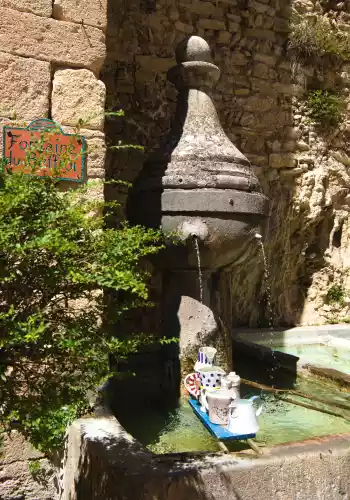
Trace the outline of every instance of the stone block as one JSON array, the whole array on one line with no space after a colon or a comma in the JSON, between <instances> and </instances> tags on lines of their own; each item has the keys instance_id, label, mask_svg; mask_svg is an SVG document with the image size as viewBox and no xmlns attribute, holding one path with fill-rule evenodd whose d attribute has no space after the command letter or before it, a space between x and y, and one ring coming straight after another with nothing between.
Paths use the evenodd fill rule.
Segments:
<instances>
[{"instance_id":1,"label":"stone block","mask_svg":"<svg viewBox=\"0 0 350 500\"><path fill-rule=\"evenodd\" d=\"M52 13L52 0L0 0L0 7L5 7L19 11L26 12L45 17L50 17Z\"/></svg>"},{"instance_id":2,"label":"stone block","mask_svg":"<svg viewBox=\"0 0 350 500\"><path fill-rule=\"evenodd\" d=\"M269 157L269 165L274 168L292 168L295 166L296 162L294 158L294 155L290 153L272 153Z\"/></svg>"},{"instance_id":3,"label":"stone block","mask_svg":"<svg viewBox=\"0 0 350 500\"><path fill-rule=\"evenodd\" d=\"M244 106L245 110L248 111L259 113L263 113L272 109L276 104L276 100L271 97L267 96L251 96L246 99Z\"/></svg>"},{"instance_id":4,"label":"stone block","mask_svg":"<svg viewBox=\"0 0 350 500\"><path fill-rule=\"evenodd\" d=\"M178 21L175 22L175 28L183 33L191 34L194 30L194 28L192 25L188 24L186 24L178 20Z\"/></svg>"},{"instance_id":5,"label":"stone block","mask_svg":"<svg viewBox=\"0 0 350 500\"><path fill-rule=\"evenodd\" d=\"M288 19L282 18L280 18L276 17L274 23L274 27L275 31L279 32L283 32L287 33L291 31L290 21Z\"/></svg>"},{"instance_id":6,"label":"stone block","mask_svg":"<svg viewBox=\"0 0 350 500\"><path fill-rule=\"evenodd\" d=\"M105 86L103 82L97 79L91 71L84 69L80 70L68 69L56 71L53 82L52 99L52 118L59 123L66 125L76 126L81 119L85 126L83 127L102 130L104 122L104 111L106 92Z\"/></svg>"},{"instance_id":7,"label":"stone block","mask_svg":"<svg viewBox=\"0 0 350 500\"><path fill-rule=\"evenodd\" d=\"M86 25L93 26L105 30L107 26L107 0L82 1L76 0L55 0L53 6L53 17L60 20L75 22L81 24L82 22Z\"/></svg>"},{"instance_id":8,"label":"stone block","mask_svg":"<svg viewBox=\"0 0 350 500\"><path fill-rule=\"evenodd\" d=\"M232 53L230 62L234 65L241 66L245 66L248 62L249 60L243 53L236 51Z\"/></svg>"},{"instance_id":9,"label":"stone block","mask_svg":"<svg viewBox=\"0 0 350 500\"><path fill-rule=\"evenodd\" d=\"M236 22L231 22L231 20L228 24L228 31L232 33L234 33L238 32L240 28L240 24Z\"/></svg>"},{"instance_id":10,"label":"stone block","mask_svg":"<svg viewBox=\"0 0 350 500\"><path fill-rule=\"evenodd\" d=\"M172 67L176 65L175 59L167 58L161 58L151 55L136 55L136 62L139 66L141 70L150 73L166 72Z\"/></svg>"},{"instance_id":11,"label":"stone block","mask_svg":"<svg viewBox=\"0 0 350 500\"><path fill-rule=\"evenodd\" d=\"M258 39L265 40L275 41L276 37L274 32L269 30L261 29L248 29L245 31L245 35L249 38L254 38Z\"/></svg>"},{"instance_id":12,"label":"stone block","mask_svg":"<svg viewBox=\"0 0 350 500\"><path fill-rule=\"evenodd\" d=\"M253 71L252 73L253 77L258 78L264 79L268 79L269 77L269 69L270 69L266 64L260 63L255 63L253 67Z\"/></svg>"},{"instance_id":13,"label":"stone block","mask_svg":"<svg viewBox=\"0 0 350 500\"><path fill-rule=\"evenodd\" d=\"M218 33L217 42L217 43L222 44L229 45L231 41L232 37L232 35L230 32L226 31L221 31Z\"/></svg>"},{"instance_id":14,"label":"stone block","mask_svg":"<svg viewBox=\"0 0 350 500\"><path fill-rule=\"evenodd\" d=\"M104 178L105 174L106 145L104 139L98 138L86 138L87 145L87 149L88 153L87 160L87 174L89 178Z\"/></svg>"},{"instance_id":15,"label":"stone block","mask_svg":"<svg viewBox=\"0 0 350 500\"><path fill-rule=\"evenodd\" d=\"M217 31L225 31L226 29L226 24L222 21L211 19L200 19L198 23L198 27L200 28Z\"/></svg>"},{"instance_id":16,"label":"stone block","mask_svg":"<svg viewBox=\"0 0 350 500\"><path fill-rule=\"evenodd\" d=\"M0 116L31 120L48 116L49 106L49 99L51 83L50 66L49 62L15 56L11 54L0 52Z\"/></svg>"},{"instance_id":17,"label":"stone block","mask_svg":"<svg viewBox=\"0 0 350 500\"><path fill-rule=\"evenodd\" d=\"M103 32L97 28L36 16L29 13L19 12L11 9L0 7L0 47L3 52L24 56L68 66L89 68L98 73L105 59L105 38Z\"/></svg>"},{"instance_id":18,"label":"stone block","mask_svg":"<svg viewBox=\"0 0 350 500\"><path fill-rule=\"evenodd\" d=\"M240 89L236 89L234 90L234 94L237 96L248 96L250 93L250 89L246 88L242 88Z\"/></svg>"},{"instance_id":19,"label":"stone block","mask_svg":"<svg viewBox=\"0 0 350 500\"><path fill-rule=\"evenodd\" d=\"M253 54L253 60L259 62L263 63L269 66L273 66L275 65L277 61L277 57L272 55L262 54L258 53L254 53L256 54Z\"/></svg>"},{"instance_id":20,"label":"stone block","mask_svg":"<svg viewBox=\"0 0 350 500\"><path fill-rule=\"evenodd\" d=\"M254 0L248 3L250 8L258 13L262 14L267 13L271 8L269 4L266 4L258 2Z\"/></svg>"},{"instance_id":21,"label":"stone block","mask_svg":"<svg viewBox=\"0 0 350 500\"><path fill-rule=\"evenodd\" d=\"M197 14L201 16L211 16L213 15L215 11L215 7L211 2L205 1L198 1L193 4L192 3L189 7L190 12Z\"/></svg>"}]
</instances>

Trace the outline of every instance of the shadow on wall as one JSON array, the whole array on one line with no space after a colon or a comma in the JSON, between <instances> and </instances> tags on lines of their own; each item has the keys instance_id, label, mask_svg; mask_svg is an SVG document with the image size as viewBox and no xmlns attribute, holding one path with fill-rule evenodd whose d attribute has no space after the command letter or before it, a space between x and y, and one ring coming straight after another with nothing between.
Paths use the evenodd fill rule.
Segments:
<instances>
[{"instance_id":1,"label":"shadow on wall","mask_svg":"<svg viewBox=\"0 0 350 500\"><path fill-rule=\"evenodd\" d=\"M116 0L108 2L107 56L102 76L107 88L107 108L113 110L124 109L125 118L111 117L106 121L106 133L110 144L116 144L120 141L144 146L146 155L155 149L168 131L175 112L176 91L166 78L166 71L175 64L174 52L178 43L191 34L202 36L212 48L214 61L221 69L221 76L213 95L223 128L232 141L247 156L259 178L265 193L272 202L271 215L266 234L266 250L270 266L271 284L271 297L275 325L291 325L300 323L309 288L314 285L314 277L328 265L325 255L334 231L337 216L331 202L326 205L325 194L329 187L329 176L322 172L323 156L313 152L314 131L303 118L303 94L308 86L315 86L315 79L326 85L325 70L309 61L303 70L288 47L291 11L288 1L249 2L241 0L237 2L213 1ZM263 272L262 259L257 249L252 249L253 256L250 263L232 270L228 296L232 307L230 314L234 326L268 326L265 290L261 283ZM110 150L107 163L111 176L133 181L141 167L141 156L129 162L125 151L123 160L119 160L120 151ZM317 196L323 189L323 199L317 200Z\"/></svg>"}]
</instances>

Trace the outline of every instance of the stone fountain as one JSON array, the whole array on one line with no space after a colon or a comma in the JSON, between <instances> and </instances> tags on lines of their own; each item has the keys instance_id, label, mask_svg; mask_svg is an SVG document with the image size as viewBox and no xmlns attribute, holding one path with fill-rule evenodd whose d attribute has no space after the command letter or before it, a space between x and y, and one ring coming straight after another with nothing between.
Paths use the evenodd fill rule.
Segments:
<instances>
[{"instance_id":1,"label":"stone fountain","mask_svg":"<svg viewBox=\"0 0 350 500\"><path fill-rule=\"evenodd\" d=\"M222 129L210 92L220 76L220 70L213 62L208 44L199 36L191 36L179 45L176 52L177 65L169 71L168 78L176 87L179 93L177 109L172 128L161 147L150 156L135 184L129 202L129 218L131 222L153 227L161 227L166 232L175 233L181 244L171 243L158 259L157 263L163 274L163 301L162 305L164 334L170 337L179 337L181 373L192 371L198 347L202 345L213 345L218 349L217 362L226 369L230 369L231 355L230 325L225 325L218 311L218 278L223 270L244 261L251 248L255 234L262 231L262 225L269 212L269 200L260 192L258 179L251 170L249 161L233 144ZM197 274L199 261L201 273Z\"/></svg>"}]
</instances>

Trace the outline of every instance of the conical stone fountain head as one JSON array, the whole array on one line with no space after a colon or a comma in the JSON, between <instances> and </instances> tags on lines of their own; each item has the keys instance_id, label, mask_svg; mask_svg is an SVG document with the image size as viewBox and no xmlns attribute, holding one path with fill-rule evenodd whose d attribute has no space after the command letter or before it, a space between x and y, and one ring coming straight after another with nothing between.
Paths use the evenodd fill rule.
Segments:
<instances>
[{"instance_id":1,"label":"conical stone fountain head","mask_svg":"<svg viewBox=\"0 0 350 500\"><path fill-rule=\"evenodd\" d=\"M176 87L179 93L176 113L171 130L159 149L150 156L134 186L129 202L129 217L131 221L177 233L180 239L188 241L188 245L171 246L163 258L163 265L172 268L196 268L196 257L193 245L193 236L200 242L201 260L204 269L214 270L233 264L245 254L255 234L262 232L261 225L268 215L269 207L268 199L260 192L258 179L251 170L249 161L228 138L222 127L210 93L220 76L220 70L213 62L209 46L206 41L196 35L181 42L176 51L177 65L168 71L168 78Z\"/></svg>"}]
</instances>

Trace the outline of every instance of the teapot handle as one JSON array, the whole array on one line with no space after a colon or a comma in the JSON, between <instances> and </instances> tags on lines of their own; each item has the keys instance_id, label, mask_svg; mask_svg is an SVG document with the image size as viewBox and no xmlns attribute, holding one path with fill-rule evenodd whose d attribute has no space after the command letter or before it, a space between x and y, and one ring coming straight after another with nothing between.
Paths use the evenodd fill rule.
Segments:
<instances>
[{"instance_id":1,"label":"teapot handle","mask_svg":"<svg viewBox=\"0 0 350 500\"><path fill-rule=\"evenodd\" d=\"M248 399L250 399L250 401L255 402L259 405L257 410L256 411L256 416L258 417L261 413L263 409L263 404L262 399L258 396L252 396L252 397Z\"/></svg>"}]
</instances>

